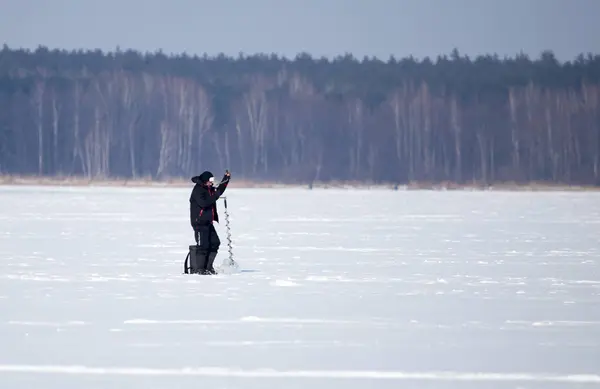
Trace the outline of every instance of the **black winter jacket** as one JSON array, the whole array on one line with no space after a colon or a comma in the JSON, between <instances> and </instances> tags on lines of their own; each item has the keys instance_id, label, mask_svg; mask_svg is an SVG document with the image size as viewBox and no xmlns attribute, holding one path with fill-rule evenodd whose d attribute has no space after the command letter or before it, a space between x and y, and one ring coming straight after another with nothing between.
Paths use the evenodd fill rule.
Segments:
<instances>
[{"instance_id":1,"label":"black winter jacket","mask_svg":"<svg viewBox=\"0 0 600 389\"><path fill-rule=\"evenodd\" d=\"M217 188L207 187L200 182L199 176L192 177L190 180L196 184L192 190L189 201L190 201L190 222L192 227L211 224L214 221L219 222L219 218L217 210L216 202L225 191L230 178L225 175L222 180L222 182Z\"/></svg>"}]
</instances>

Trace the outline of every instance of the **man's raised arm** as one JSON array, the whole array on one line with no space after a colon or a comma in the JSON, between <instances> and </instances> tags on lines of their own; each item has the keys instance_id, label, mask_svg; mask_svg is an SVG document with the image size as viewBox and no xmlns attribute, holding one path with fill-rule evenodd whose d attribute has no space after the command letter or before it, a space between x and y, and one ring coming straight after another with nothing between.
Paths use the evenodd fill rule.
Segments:
<instances>
[{"instance_id":1,"label":"man's raised arm","mask_svg":"<svg viewBox=\"0 0 600 389\"><path fill-rule=\"evenodd\" d=\"M226 172L223 177L220 183L217 188L217 192L219 192L222 194L224 193L227 187L231 175L229 171L227 169Z\"/></svg>"}]
</instances>

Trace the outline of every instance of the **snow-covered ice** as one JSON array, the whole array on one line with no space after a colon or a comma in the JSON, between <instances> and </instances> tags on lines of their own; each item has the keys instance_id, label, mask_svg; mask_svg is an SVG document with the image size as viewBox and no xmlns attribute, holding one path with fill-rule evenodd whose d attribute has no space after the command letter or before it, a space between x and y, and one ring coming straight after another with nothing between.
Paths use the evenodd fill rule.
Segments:
<instances>
[{"instance_id":1,"label":"snow-covered ice","mask_svg":"<svg viewBox=\"0 0 600 389\"><path fill-rule=\"evenodd\" d=\"M373 190L227 189L234 258L245 272L212 276L183 275L183 261L194 238L188 220L188 188L89 188L0 186L0 388L276 388L367 388L455 388L559 388L600 386L600 195L593 193L416 192ZM223 244L218 263L227 258L226 234L223 223L217 226ZM220 217L224 221L223 202L219 202Z\"/></svg>"}]
</instances>

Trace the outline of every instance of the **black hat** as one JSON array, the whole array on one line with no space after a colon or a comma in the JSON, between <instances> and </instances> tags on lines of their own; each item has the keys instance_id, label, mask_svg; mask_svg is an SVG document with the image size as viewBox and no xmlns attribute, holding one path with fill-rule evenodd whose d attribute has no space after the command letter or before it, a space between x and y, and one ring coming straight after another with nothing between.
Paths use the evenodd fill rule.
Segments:
<instances>
[{"instance_id":1,"label":"black hat","mask_svg":"<svg viewBox=\"0 0 600 389\"><path fill-rule=\"evenodd\" d=\"M204 171L199 177L200 182L204 183L208 182L211 177L214 177L212 173L209 171Z\"/></svg>"}]
</instances>

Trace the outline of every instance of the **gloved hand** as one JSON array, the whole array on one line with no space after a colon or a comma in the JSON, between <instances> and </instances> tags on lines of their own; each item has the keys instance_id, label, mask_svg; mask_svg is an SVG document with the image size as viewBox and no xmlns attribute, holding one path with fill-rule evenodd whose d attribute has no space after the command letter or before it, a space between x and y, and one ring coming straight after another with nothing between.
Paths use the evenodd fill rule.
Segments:
<instances>
[{"instance_id":1,"label":"gloved hand","mask_svg":"<svg viewBox=\"0 0 600 389\"><path fill-rule=\"evenodd\" d=\"M225 176L230 177L231 175L231 174L228 169L227 171L226 169Z\"/></svg>"}]
</instances>

